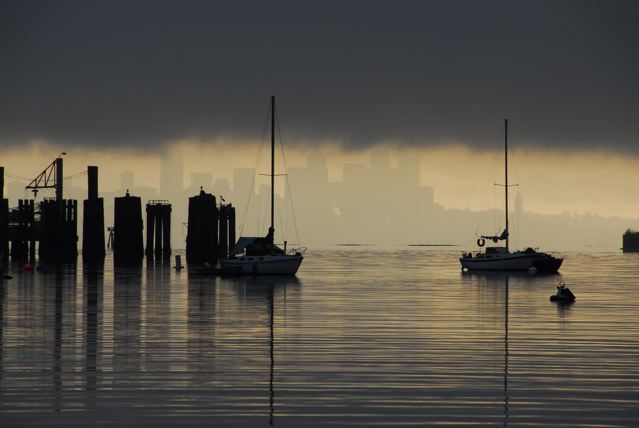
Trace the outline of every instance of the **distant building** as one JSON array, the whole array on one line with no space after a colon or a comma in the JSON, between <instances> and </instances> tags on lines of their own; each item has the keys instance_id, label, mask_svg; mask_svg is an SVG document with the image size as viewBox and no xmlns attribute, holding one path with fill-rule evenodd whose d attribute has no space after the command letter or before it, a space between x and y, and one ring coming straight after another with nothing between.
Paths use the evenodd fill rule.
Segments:
<instances>
[{"instance_id":1,"label":"distant building","mask_svg":"<svg viewBox=\"0 0 639 428\"><path fill-rule=\"evenodd\" d=\"M191 186L204 186L208 187L212 186L213 180L212 173L206 172L193 172L190 176L190 182Z\"/></svg>"},{"instance_id":2,"label":"distant building","mask_svg":"<svg viewBox=\"0 0 639 428\"><path fill-rule=\"evenodd\" d=\"M234 202L230 199L231 193L231 186L228 180L224 178L218 178L212 188L212 192L219 200L221 195L228 202Z\"/></svg>"},{"instance_id":3,"label":"distant building","mask_svg":"<svg viewBox=\"0 0 639 428\"><path fill-rule=\"evenodd\" d=\"M130 189L131 191L135 187L135 183L134 174L132 171L123 171L120 175L120 190L126 191L126 189Z\"/></svg>"},{"instance_id":4,"label":"distant building","mask_svg":"<svg viewBox=\"0 0 639 428\"><path fill-rule=\"evenodd\" d=\"M639 232L628 229L623 236L623 252L639 252Z\"/></svg>"},{"instance_id":5,"label":"distant building","mask_svg":"<svg viewBox=\"0 0 639 428\"><path fill-rule=\"evenodd\" d=\"M255 169L253 168L235 168L233 171L233 190L235 199L237 203L245 201L245 200L250 193L255 193L254 187Z\"/></svg>"},{"instance_id":6,"label":"distant building","mask_svg":"<svg viewBox=\"0 0 639 428\"><path fill-rule=\"evenodd\" d=\"M370 157L371 169L378 174L383 175L388 174L391 166L390 157L387 151L379 149L372 152Z\"/></svg>"},{"instance_id":7,"label":"distant building","mask_svg":"<svg viewBox=\"0 0 639 428\"><path fill-rule=\"evenodd\" d=\"M190 185L188 193L190 195L196 194L199 190L201 186L205 191L210 192L213 186L213 178L211 173L205 172L192 172L190 175Z\"/></svg>"},{"instance_id":8,"label":"distant building","mask_svg":"<svg viewBox=\"0 0 639 428\"><path fill-rule=\"evenodd\" d=\"M364 164L354 163L347 163L343 165L343 184L346 186L366 186L366 184L370 175L370 170Z\"/></svg>"},{"instance_id":9,"label":"distant building","mask_svg":"<svg viewBox=\"0 0 639 428\"><path fill-rule=\"evenodd\" d=\"M25 191L25 183L17 181L11 181L13 182L8 182L6 186L7 188L6 196L9 200L10 206L17 205L17 199L27 199L32 198L33 194L28 194Z\"/></svg>"},{"instance_id":10,"label":"distant building","mask_svg":"<svg viewBox=\"0 0 639 428\"><path fill-rule=\"evenodd\" d=\"M420 158L413 153L407 152L401 152L398 157L398 166L397 171L398 185L411 187L414 186L419 186L421 182L421 173Z\"/></svg>"},{"instance_id":11,"label":"distant building","mask_svg":"<svg viewBox=\"0 0 639 428\"><path fill-rule=\"evenodd\" d=\"M160 165L160 196L164 199L174 199L184 191L183 174L183 155L181 149L178 147L172 147L167 149L161 154Z\"/></svg>"}]
</instances>

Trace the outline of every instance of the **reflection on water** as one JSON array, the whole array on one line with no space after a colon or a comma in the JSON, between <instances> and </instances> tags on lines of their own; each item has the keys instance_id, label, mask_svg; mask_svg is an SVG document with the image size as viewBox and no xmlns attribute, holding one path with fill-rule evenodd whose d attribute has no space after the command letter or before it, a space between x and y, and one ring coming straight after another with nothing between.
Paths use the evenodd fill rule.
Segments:
<instances>
[{"instance_id":1,"label":"reflection on water","mask_svg":"<svg viewBox=\"0 0 639 428\"><path fill-rule=\"evenodd\" d=\"M101 336L100 332L101 318L103 311L103 266L85 266L83 278L83 292L85 296L84 305L85 329L84 333L85 339L85 375L86 407L93 410L97 404L96 400L97 396L98 343Z\"/></svg>"},{"instance_id":2,"label":"reflection on water","mask_svg":"<svg viewBox=\"0 0 639 428\"><path fill-rule=\"evenodd\" d=\"M384 251L350 250L317 252L307 258L298 278L214 278L188 271L176 272L164 261L142 267L89 266L51 268L27 274L11 266L12 280L0 282L0 422L3 426L94 423L133 424L266 426L479 424L497 425L632 426L638 423L639 371L639 289L639 257L616 254L569 254L560 276L461 274L453 253L419 249ZM562 278L578 297L574 306L559 306L548 300Z\"/></svg>"},{"instance_id":3,"label":"reflection on water","mask_svg":"<svg viewBox=\"0 0 639 428\"><path fill-rule=\"evenodd\" d=\"M509 412L508 381L508 361L509 357L508 342L508 330L509 308L509 279L508 275L505 275L505 283L504 288L505 292L504 315L504 417L504 426L508 425Z\"/></svg>"}]
</instances>

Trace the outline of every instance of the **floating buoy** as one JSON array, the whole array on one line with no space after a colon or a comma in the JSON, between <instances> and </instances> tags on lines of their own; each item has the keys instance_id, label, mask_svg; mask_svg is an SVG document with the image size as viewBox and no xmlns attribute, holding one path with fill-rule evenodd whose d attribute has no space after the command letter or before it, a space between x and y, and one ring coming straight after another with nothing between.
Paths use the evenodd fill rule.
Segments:
<instances>
[{"instance_id":1,"label":"floating buoy","mask_svg":"<svg viewBox=\"0 0 639 428\"><path fill-rule=\"evenodd\" d=\"M557 287L557 294L550 296L550 301L561 303L572 303L576 300L576 296L573 294L569 288L565 286L565 282L561 281Z\"/></svg>"},{"instance_id":2,"label":"floating buoy","mask_svg":"<svg viewBox=\"0 0 639 428\"><path fill-rule=\"evenodd\" d=\"M23 265L23 270L26 272L31 272L33 268L31 264L27 263Z\"/></svg>"}]
</instances>

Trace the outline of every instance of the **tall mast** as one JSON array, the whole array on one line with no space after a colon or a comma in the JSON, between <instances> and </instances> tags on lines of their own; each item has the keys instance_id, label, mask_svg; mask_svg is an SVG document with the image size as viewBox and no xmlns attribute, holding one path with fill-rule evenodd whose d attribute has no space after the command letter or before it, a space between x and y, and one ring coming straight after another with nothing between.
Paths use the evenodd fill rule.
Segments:
<instances>
[{"instance_id":1,"label":"tall mast","mask_svg":"<svg viewBox=\"0 0 639 428\"><path fill-rule=\"evenodd\" d=\"M274 181L275 173L275 107L275 97L271 95L271 221L269 231L269 236L271 240L271 243L274 243L274 209L275 179Z\"/></svg>"},{"instance_id":2,"label":"tall mast","mask_svg":"<svg viewBox=\"0 0 639 428\"><path fill-rule=\"evenodd\" d=\"M510 249L509 248L509 236L508 201L508 119L505 119L504 125L505 127L505 138L504 136L505 144L505 223L506 245L506 250Z\"/></svg>"}]
</instances>

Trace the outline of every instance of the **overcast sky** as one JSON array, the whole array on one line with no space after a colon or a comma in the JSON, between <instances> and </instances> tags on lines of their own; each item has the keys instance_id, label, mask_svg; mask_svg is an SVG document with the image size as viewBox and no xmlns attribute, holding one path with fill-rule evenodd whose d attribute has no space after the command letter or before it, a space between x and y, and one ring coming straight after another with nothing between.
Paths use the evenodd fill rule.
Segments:
<instances>
[{"instance_id":1,"label":"overcast sky","mask_svg":"<svg viewBox=\"0 0 639 428\"><path fill-rule=\"evenodd\" d=\"M465 1L309 2L115 1L0 1L0 146L15 146L37 139L65 145L148 148L185 138L260 137L269 95L277 95L289 142L335 141L349 148L363 148L383 141L409 145L428 145L460 142L474 148L498 148L503 117L509 117L518 142L541 148L598 149L639 153L639 1Z\"/></svg>"}]
</instances>

